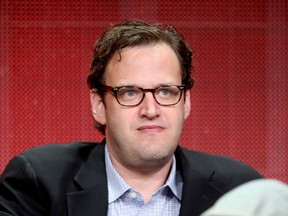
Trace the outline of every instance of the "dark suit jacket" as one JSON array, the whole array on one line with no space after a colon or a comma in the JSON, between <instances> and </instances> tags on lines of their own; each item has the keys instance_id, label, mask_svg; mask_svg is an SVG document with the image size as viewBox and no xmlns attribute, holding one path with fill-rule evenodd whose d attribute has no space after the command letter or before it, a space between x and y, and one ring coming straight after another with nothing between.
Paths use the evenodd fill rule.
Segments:
<instances>
[{"instance_id":1,"label":"dark suit jacket","mask_svg":"<svg viewBox=\"0 0 288 216\"><path fill-rule=\"evenodd\" d=\"M46 215L60 216L64 215L75 216L107 216L108 202L107 180L106 176L104 154L104 144L86 143L72 143L63 145L56 144L39 147L28 150L13 159L6 168L1 177L0 186L0 215L25 215L29 216ZM180 216L197 216L212 205L222 194L242 183L261 177L255 170L244 164L231 158L204 153L197 152L188 150L182 147L178 147L175 153L177 164L177 169L180 169L183 177L183 184L182 200L180 212Z\"/></svg>"}]
</instances>

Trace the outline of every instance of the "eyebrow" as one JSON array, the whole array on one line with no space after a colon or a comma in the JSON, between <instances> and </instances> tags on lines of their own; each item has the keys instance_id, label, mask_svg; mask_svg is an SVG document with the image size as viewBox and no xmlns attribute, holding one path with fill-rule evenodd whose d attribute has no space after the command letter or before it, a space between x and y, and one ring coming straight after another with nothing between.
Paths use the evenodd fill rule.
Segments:
<instances>
[{"instance_id":1,"label":"eyebrow","mask_svg":"<svg viewBox=\"0 0 288 216\"><path fill-rule=\"evenodd\" d=\"M118 87L116 88L123 87L134 87L146 89L152 89L162 87L170 86L174 86L177 85L175 86L184 85L181 83L182 84L168 83L163 84L165 83L161 84L159 84L153 87L147 88L141 87L143 86L135 85L128 84L126 85L116 85L112 87Z\"/></svg>"}]
</instances>

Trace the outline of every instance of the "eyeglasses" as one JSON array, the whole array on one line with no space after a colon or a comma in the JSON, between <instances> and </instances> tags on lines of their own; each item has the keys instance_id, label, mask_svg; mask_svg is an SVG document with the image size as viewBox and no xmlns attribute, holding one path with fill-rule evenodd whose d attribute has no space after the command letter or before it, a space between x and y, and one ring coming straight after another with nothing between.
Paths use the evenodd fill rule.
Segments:
<instances>
[{"instance_id":1,"label":"eyeglasses","mask_svg":"<svg viewBox=\"0 0 288 216\"><path fill-rule=\"evenodd\" d=\"M161 86L157 88L153 89L144 89L139 87L131 86L113 87L104 85L103 87L104 91L112 91L114 94L118 103L123 106L127 106L131 107L139 105L143 100L146 92L150 92L152 93L155 100L159 105L165 106L169 106L177 104L180 100L183 92L184 89L185 91L185 85L169 85Z\"/></svg>"}]
</instances>

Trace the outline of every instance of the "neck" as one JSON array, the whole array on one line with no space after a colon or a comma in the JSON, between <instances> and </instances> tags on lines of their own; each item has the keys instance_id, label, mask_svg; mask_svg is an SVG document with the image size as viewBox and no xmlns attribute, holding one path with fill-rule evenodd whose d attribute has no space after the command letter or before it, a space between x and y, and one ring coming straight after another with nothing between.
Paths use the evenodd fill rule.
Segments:
<instances>
[{"instance_id":1,"label":"neck","mask_svg":"<svg viewBox=\"0 0 288 216\"><path fill-rule=\"evenodd\" d=\"M129 186L141 193L142 196L145 202L148 202L154 192L162 186L164 185L169 175L172 164L172 158L166 163L163 166L155 168L147 169L143 170L143 169L130 168L125 166L117 161L112 155L111 160L111 161L113 165L119 174Z\"/></svg>"}]
</instances>

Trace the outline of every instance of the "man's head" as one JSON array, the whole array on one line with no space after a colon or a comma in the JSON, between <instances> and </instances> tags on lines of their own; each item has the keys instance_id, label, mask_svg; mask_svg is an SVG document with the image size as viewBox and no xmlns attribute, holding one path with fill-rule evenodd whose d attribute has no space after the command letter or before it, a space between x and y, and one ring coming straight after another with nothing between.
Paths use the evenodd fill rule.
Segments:
<instances>
[{"instance_id":1,"label":"man's head","mask_svg":"<svg viewBox=\"0 0 288 216\"><path fill-rule=\"evenodd\" d=\"M191 63L191 51L180 35L171 26L164 29L138 21L126 21L111 28L103 34L96 44L94 51L94 56L88 81L91 91L91 101L93 116L95 120L105 132L106 142L111 157L116 161L124 166L134 169L154 169L162 166L171 161L172 156L178 144L184 122L190 112L190 94L188 89L192 88L193 82L190 75Z\"/></svg>"},{"instance_id":2,"label":"man's head","mask_svg":"<svg viewBox=\"0 0 288 216\"><path fill-rule=\"evenodd\" d=\"M181 69L182 83L187 91L193 87L193 81L191 77L192 61L192 51L180 33L171 25L165 25L149 24L141 21L127 20L113 26L103 33L100 39L96 43L94 47L91 67L87 82L90 89L96 89L101 96L104 94L103 87L105 69L114 54L119 53L120 55L122 49L126 47L133 47L143 45L153 44L163 42L172 48L176 55L179 61ZM96 122L96 126L104 135L105 131L104 126Z\"/></svg>"}]
</instances>

